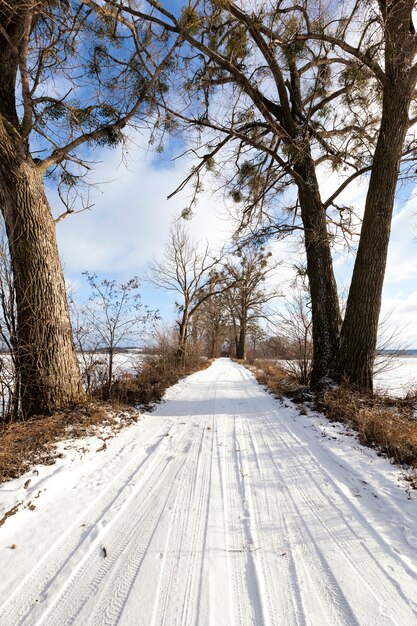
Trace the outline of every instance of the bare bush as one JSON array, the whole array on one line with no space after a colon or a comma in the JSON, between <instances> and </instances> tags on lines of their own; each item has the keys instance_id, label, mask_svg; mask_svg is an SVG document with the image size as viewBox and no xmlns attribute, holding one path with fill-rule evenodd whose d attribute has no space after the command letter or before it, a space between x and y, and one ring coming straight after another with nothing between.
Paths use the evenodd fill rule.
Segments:
<instances>
[{"instance_id":1,"label":"bare bush","mask_svg":"<svg viewBox=\"0 0 417 626\"><path fill-rule=\"evenodd\" d=\"M360 442L366 446L376 447L393 459L395 463L410 465L417 468L417 422L414 418L414 404L406 400L393 403L390 399L361 395L346 384L325 393L323 397L323 403L327 416L335 421L346 422L358 431Z\"/></svg>"},{"instance_id":2,"label":"bare bush","mask_svg":"<svg viewBox=\"0 0 417 626\"><path fill-rule=\"evenodd\" d=\"M160 328L156 330L152 348L153 353L146 356L137 372L133 374L126 374L115 381L112 388L112 398L124 403L132 405L148 405L161 399L166 389L174 384L182 377L208 366L210 362L202 358L200 348L187 349L187 357L186 361L178 359L178 342L177 335L174 329Z\"/></svg>"},{"instance_id":3,"label":"bare bush","mask_svg":"<svg viewBox=\"0 0 417 626\"><path fill-rule=\"evenodd\" d=\"M134 277L126 282L105 279L99 280L97 276L86 272L87 279L91 290L91 295L87 302L79 306L72 302L74 331L74 337L80 360L82 375L86 390L91 394L100 396L105 399L112 397L112 388L115 379L123 375L123 371L117 371L115 358L117 353L124 347L132 347L143 340L146 332L148 323L155 319L157 314L141 303L138 278Z\"/></svg>"}]
</instances>

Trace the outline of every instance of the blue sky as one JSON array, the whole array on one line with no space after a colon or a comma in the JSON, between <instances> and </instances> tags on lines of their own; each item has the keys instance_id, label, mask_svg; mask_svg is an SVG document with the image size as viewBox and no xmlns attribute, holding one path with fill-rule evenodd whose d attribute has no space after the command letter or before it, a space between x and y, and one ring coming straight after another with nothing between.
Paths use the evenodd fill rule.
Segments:
<instances>
[{"instance_id":1,"label":"blue sky","mask_svg":"<svg viewBox=\"0 0 417 626\"><path fill-rule=\"evenodd\" d=\"M159 156L148 151L147 139L144 135L136 137L136 143L123 158L120 149L104 150L94 155L97 162L92 179L101 183L91 191L92 209L66 219L57 226L58 241L67 281L73 288L78 299L86 299L87 293L82 271L97 272L100 276L124 280L134 275L143 276L152 257L161 258L168 236L171 223L188 203L190 189L167 201L166 196L172 192L189 171L191 164L187 157L173 161L173 156L182 151L175 143ZM417 256L416 239L417 209L414 197L417 188L410 184L399 189L395 211L384 292L382 317L390 313L386 333L400 333L401 339L407 347L417 348ZM212 195L207 188L201 196L193 217L187 224L195 240L208 240L214 249L230 239L233 226L227 218L227 203L221 195ZM283 262L273 279L281 290L287 290L293 277L294 245L290 239L273 245L274 255ZM173 294L162 292L143 280L142 285L142 300L152 308L158 310L165 321L171 322L174 318ZM353 255L340 250L335 256L335 269L340 288L348 287L353 261ZM346 191L343 200L361 209L366 191L366 179ZM325 197L334 182L324 175L321 183ZM55 193L51 189L50 200L57 214L60 210Z\"/></svg>"}]
</instances>

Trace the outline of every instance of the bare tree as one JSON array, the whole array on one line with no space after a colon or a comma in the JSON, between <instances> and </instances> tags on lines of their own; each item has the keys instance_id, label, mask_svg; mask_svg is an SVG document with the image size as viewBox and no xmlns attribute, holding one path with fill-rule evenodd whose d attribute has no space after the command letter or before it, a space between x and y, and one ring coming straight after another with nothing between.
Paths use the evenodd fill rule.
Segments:
<instances>
[{"instance_id":1,"label":"bare tree","mask_svg":"<svg viewBox=\"0 0 417 626\"><path fill-rule=\"evenodd\" d=\"M221 153L226 155L223 162L236 201L245 201L242 224L252 227L261 221L264 236L303 228L311 296L313 349L312 386L346 375L355 384L372 389L372 371L395 188L402 162L407 176L415 160L416 142L414 131L416 119L411 106L415 100L417 39L413 22L414 0L359 0L353 3L317 2L280 0L272 4L260 1L253 6L207 0L192 8L184 3L178 13L157 0L146 0L139 10L122 1L112 3L173 35L182 34L186 96L181 109L167 111L199 129L205 145L201 151L196 150L199 160L188 180L196 179L196 191L206 168L213 169ZM338 228L351 237L351 211L340 203L340 195L350 183L371 171L361 237L342 331L330 250L331 241ZM270 202L291 185L296 187L297 197L290 207L290 215L278 217L271 213ZM324 199L321 194L316 169L326 164L340 175L340 184Z\"/></svg>"},{"instance_id":2,"label":"bare tree","mask_svg":"<svg viewBox=\"0 0 417 626\"><path fill-rule=\"evenodd\" d=\"M139 289L139 280L135 277L125 282L106 279L99 280L96 274L85 273L91 290L91 295L88 302L82 309L82 315L83 321L78 326L78 342L83 352L91 350L94 356L93 360L85 358L87 384L91 389L91 376L96 366L105 363L105 376L103 382L103 394L106 399L111 397L115 371L115 356L118 348L136 346L138 342L143 340L148 322L155 319L155 314L142 304Z\"/></svg>"},{"instance_id":3,"label":"bare tree","mask_svg":"<svg viewBox=\"0 0 417 626\"><path fill-rule=\"evenodd\" d=\"M241 359L246 359L246 348L249 325L255 321L266 317L265 304L280 295L275 291L268 291L263 284L270 273L275 269L276 265L270 263L271 253L265 252L264 248L258 249L254 248L237 253L234 259L225 264L224 275L224 282L229 285L225 293L225 299L232 321L236 351L236 358Z\"/></svg>"},{"instance_id":4,"label":"bare tree","mask_svg":"<svg viewBox=\"0 0 417 626\"><path fill-rule=\"evenodd\" d=\"M202 327L206 342L207 354L209 358L214 358L219 356L223 346L229 334L230 324L230 315L225 303L225 294L212 295L213 296L204 302L200 308L199 313L200 322Z\"/></svg>"},{"instance_id":5,"label":"bare tree","mask_svg":"<svg viewBox=\"0 0 417 626\"><path fill-rule=\"evenodd\" d=\"M278 314L278 318L274 326L289 342L289 353L285 358L288 369L292 372L302 385L309 385L311 375L312 361L312 334L311 305L310 297L307 291L299 289L285 302L284 311Z\"/></svg>"},{"instance_id":6,"label":"bare tree","mask_svg":"<svg viewBox=\"0 0 417 626\"><path fill-rule=\"evenodd\" d=\"M233 197L243 208L241 227L259 225L265 236L303 230L312 302L314 354L312 381L315 386L335 375L337 365L341 319L331 256L331 240L336 230L349 231L351 213L348 207L337 205L338 197L348 184L369 170L369 151L375 140L375 119L358 96L355 75L342 55L334 51L331 43L321 40L306 43L295 38L299 32L306 33L313 23L315 32L322 33L330 23L338 30L348 30L353 19L348 7L337 8L335 3L293 3L281 0L272 4L262 2L247 8L231 2L205 1L192 8L183 4L180 14L169 10L169 6L154 0L146 0L139 10L122 1L112 3L138 18L183 38L184 80L185 97L181 107L167 109L167 113L200 131L204 147L195 151L199 160L187 180L194 179L197 192L204 171L220 162ZM344 174L339 186L326 199L321 196L316 168L324 163ZM279 215L273 215L272 206L278 207L280 193L294 187L290 209ZM363 67L356 69L356 75L365 75L370 63L364 56ZM343 116L332 112L343 103ZM364 29L364 46L369 41Z\"/></svg>"},{"instance_id":7,"label":"bare tree","mask_svg":"<svg viewBox=\"0 0 417 626\"><path fill-rule=\"evenodd\" d=\"M254 320L248 324L247 337L247 343L248 347L247 352L248 358L253 362L258 356L266 337L266 331L257 320Z\"/></svg>"},{"instance_id":8,"label":"bare tree","mask_svg":"<svg viewBox=\"0 0 417 626\"><path fill-rule=\"evenodd\" d=\"M202 305L215 294L224 290L225 286L219 286L218 279L218 268L219 260L212 257L209 250L208 244L201 250L196 242L192 241L184 226L177 222L172 227L169 241L166 247L163 261L153 261L150 266L150 279L153 284L160 288L177 293L180 298L175 304L178 314L177 324L178 328L178 359L184 359L186 352L186 347L190 329L190 321Z\"/></svg>"},{"instance_id":9,"label":"bare tree","mask_svg":"<svg viewBox=\"0 0 417 626\"><path fill-rule=\"evenodd\" d=\"M101 348L101 339L95 331L88 311L89 303L78 303L71 292L69 295L69 304L74 341L75 346L80 366L81 377L86 393L90 396L100 389L106 388L107 384L107 358Z\"/></svg>"},{"instance_id":10,"label":"bare tree","mask_svg":"<svg viewBox=\"0 0 417 626\"><path fill-rule=\"evenodd\" d=\"M1 412L3 421L12 422L20 417L20 377L16 361L17 354L16 347L16 307L15 292L9 252L4 224L1 220L0 229L0 339L1 343L0 348L2 354L0 358L0 378Z\"/></svg>"}]
</instances>

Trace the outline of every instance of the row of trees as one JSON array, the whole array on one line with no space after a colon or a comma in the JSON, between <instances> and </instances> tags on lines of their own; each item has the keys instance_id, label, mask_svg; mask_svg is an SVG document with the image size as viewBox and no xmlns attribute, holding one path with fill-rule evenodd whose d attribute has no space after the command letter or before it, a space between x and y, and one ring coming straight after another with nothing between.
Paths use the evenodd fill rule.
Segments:
<instances>
[{"instance_id":1,"label":"row of trees","mask_svg":"<svg viewBox=\"0 0 417 626\"><path fill-rule=\"evenodd\" d=\"M276 290L268 291L263 284L276 266L270 262L270 253L265 252L264 248L251 247L228 255L223 251L214 257L210 252L208 246L201 250L198 244L191 239L184 226L175 224L171 231L170 238L162 260L152 262L150 270L150 279L156 286L177 293L178 358L183 360L186 356L187 343L192 335L197 336L204 334L210 345L209 356L218 356L219 351L231 352L227 344L233 343L235 356L240 359L246 359L246 351L248 330L255 328L254 323L265 316L265 304L278 296ZM203 327L203 333L198 329Z\"/></svg>"},{"instance_id":2,"label":"row of trees","mask_svg":"<svg viewBox=\"0 0 417 626\"><path fill-rule=\"evenodd\" d=\"M319 386L345 375L355 384L371 389L378 321L397 177L414 161L415 151L413 104L415 99L417 39L413 22L414 0L358 0L354 3L265 1L249 7L226 0L199 0L193 5L182 2L174 13L170 3L157 0L130 1L116 0L17 0L0 2L0 204L6 226L16 301L15 357L20 381L19 400L25 417L79 401L83 394L55 235L55 222L74 212L79 185L90 166L85 162L86 148L119 144L127 127L151 124L160 132L192 127L204 152L191 172L197 194L202 171L215 168L223 177L240 209L242 233L248 229L265 237L302 230L312 309L313 360L312 385ZM368 188L361 233L343 324L332 263L331 246L337 234L348 235L353 213L340 202L346 186L367 174ZM65 211L54 218L45 193L44 176L56 182ZM322 171L336 173L340 184L326 198L318 181ZM183 333L191 310L183 311ZM211 290L211 283L197 287Z\"/></svg>"},{"instance_id":3,"label":"row of trees","mask_svg":"<svg viewBox=\"0 0 417 626\"><path fill-rule=\"evenodd\" d=\"M283 295L275 289L268 288L268 283L276 282L275 271L278 265L272 258L272 253L261 246L247 246L232 253L221 252L215 257L210 254L207 246L203 249L191 239L184 226L177 223L172 228L164 259L151 265L149 278L157 287L176 292L178 300L175 304L178 313L176 338L177 356L180 360L187 359L189 353L199 352L212 359L221 355L232 356L241 359L263 357L283 360L302 385L310 384L312 369L312 339L311 300L308 291L302 287L295 288L291 297L287 298L283 307L268 306Z\"/></svg>"}]
</instances>

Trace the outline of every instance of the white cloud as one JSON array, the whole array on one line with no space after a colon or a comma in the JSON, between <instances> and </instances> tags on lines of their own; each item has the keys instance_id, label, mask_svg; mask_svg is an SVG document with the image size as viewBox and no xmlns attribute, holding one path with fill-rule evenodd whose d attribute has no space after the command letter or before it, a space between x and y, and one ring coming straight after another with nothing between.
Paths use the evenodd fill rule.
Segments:
<instances>
[{"instance_id":1,"label":"white cloud","mask_svg":"<svg viewBox=\"0 0 417 626\"><path fill-rule=\"evenodd\" d=\"M69 218L58 224L57 229L59 245L67 280L82 291L81 271L85 270L102 273L107 276L129 277L135 274L142 275L152 257L161 257L168 237L171 222L188 203L190 189L167 201L166 196L172 192L189 172L190 161L186 159L176 160L172 164L166 161L156 162L147 157L145 149L135 148L129 156L130 161L127 167L122 163L119 150L102 152L103 162L96 167L93 178L98 181L108 181L93 192L92 200L95 204L93 209ZM413 199L409 201L394 214L383 302L383 314L394 307L389 323L390 328L409 328L401 333L411 345L417 346L417 334L413 330L417 308L417 257L415 225L417 218ZM208 240L214 248L230 240L233 226L227 218L227 208L220 194L212 196L209 190L202 193L194 217L188 224L191 233L196 240ZM294 274L294 263L304 260L304 255L292 238L272 244L275 257L284 261L268 284L287 293ZM348 187L339 202L354 206L358 212L362 213L368 180L364 179ZM339 245L335 257L335 270L340 285L348 285L353 257L348 258ZM161 304L164 314L171 308L167 303L170 298L146 285L144 291L156 308ZM320 185L325 198L338 186L336 174L321 172ZM146 144L146 136L141 143Z\"/></svg>"},{"instance_id":2,"label":"white cloud","mask_svg":"<svg viewBox=\"0 0 417 626\"><path fill-rule=\"evenodd\" d=\"M167 197L178 185L187 172L187 165L157 169L138 149L133 155L128 168L120 160L120 152L107 152L104 164L97 166L94 176L98 181L108 181L92 192L92 201L95 206L90 210L69 217L57 225L57 232L61 255L67 274L76 275L85 270L126 275L141 273L153 256L161 256L167 239L171 222L187 204L187 195L181 194L168 201ZM215 201L206 194L202 196L197 208L195 219L189 220L189 231L198 240L208 239L213 246L230 237L231 227L224 218L224 208L218 197Z\"/></svg>"},{"instance_id":3,"label":"white cloud","mask_svg":"<svg viewBox=\"0 0 417 626\"><path fill-rule=\"evenodd\" d=\"M417 231L416 227L417 221L417 209L415 200L412 196L402 209L393 216L390 244L387 264L386 279L386 284L393 284L417 279L417 244L416 239Z\"/></svg>"},{"instance_id":4,"label":"white cloud","mask_svg":"<svg viewBox=\"0 0 417 626\"><path fill-rule=\"evenodd\" d=\"M381 314L382 326L381 333L385 338L394 337L389 343L389 347L414 348L417 346L417 326L416 322L417 302L417 290L410 293L399 293L397 296L383 297Z\"/></svg>"}]
</instances>

